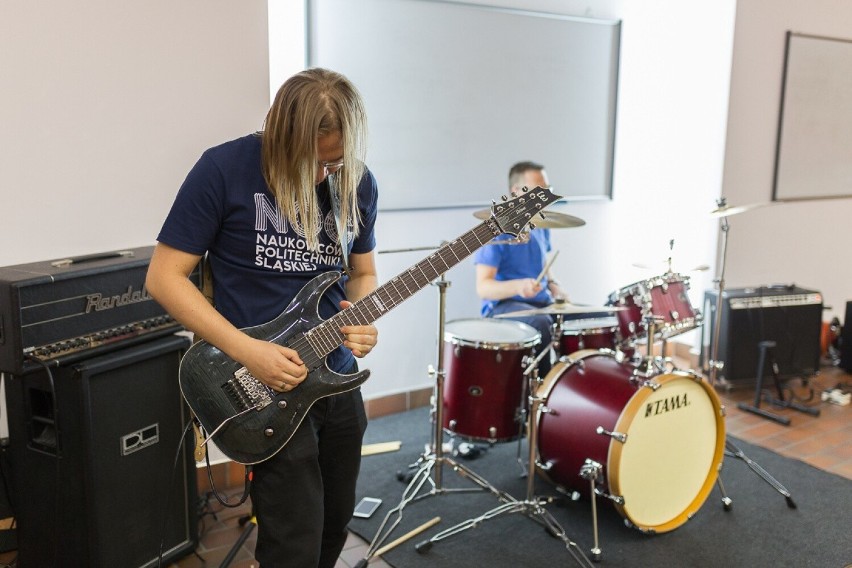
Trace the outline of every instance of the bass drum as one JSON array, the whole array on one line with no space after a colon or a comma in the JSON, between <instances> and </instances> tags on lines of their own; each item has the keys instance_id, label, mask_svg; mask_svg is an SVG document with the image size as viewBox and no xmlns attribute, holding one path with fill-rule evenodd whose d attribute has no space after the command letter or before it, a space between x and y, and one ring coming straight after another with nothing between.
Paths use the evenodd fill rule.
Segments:
<instances>
[{"instance_id":1,"label":"bass drum","mask_svg":"<svg viewBox=\"0 0 852 568\"><path fill-rule=\"evenodd\" d=\"M708 384L692 373L679 371L650 377L639 376L631 365L617 361L609 351L579 351L556 364L536 391L545 409L540 413L538 429L540 472L552 482L565 488L589 495L589 482L578 474L588 458L604 466L596 486L612 497L616 507L625 520L642 531L659 533L673 530L691 518L703 504L715 483L723 459L725 435L722 408L718 397Z\"/></svg>"}]
</instances>

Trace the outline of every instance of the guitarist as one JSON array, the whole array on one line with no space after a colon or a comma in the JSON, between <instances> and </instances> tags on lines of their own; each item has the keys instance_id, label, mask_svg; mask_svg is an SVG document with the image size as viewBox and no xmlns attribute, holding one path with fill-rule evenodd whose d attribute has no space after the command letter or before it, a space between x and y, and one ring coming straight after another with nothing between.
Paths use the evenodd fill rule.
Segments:
<instances>
[{"instance_id":1,"label":"guitarist","mask_svg":"<svg viewBox=\"0 0 852 568\"><path fill-rule=\"evenodd\" d=\"M187 328L247 368L254 377L276 391L289 392L310 377L298 351L248 336L239 329L264 324L281 314L301 288L316 275L348 266L348 273L325 293L318 309L325 320L378 287L374 254L377 189L375 179L364 163L366 148L366 115L362 97L346 77L328 70L311 68L288 79L279 90L265 120L264 130L208 149L189 172L162 227L146 280L148 292L174 317ZM254 466L250 495L258 526L256 558L263 567L334 567L343 547L355 502L355 489L366 417L360 389L319 399L287 444L272 457ZM330 369L349 374L357 369L355 358L367 355L377 343L377 328L370 326L343 326L344 345L327 356ZM214 308L187 277L205 254L213 277Z\"/></svg>"}]
</instances>

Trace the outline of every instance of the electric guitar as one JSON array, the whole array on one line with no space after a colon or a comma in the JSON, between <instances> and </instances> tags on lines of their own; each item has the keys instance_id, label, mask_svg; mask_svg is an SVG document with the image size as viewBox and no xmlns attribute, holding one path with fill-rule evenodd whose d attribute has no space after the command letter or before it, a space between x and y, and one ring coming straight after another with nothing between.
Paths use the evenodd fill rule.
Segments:
<instances>
[{"instance_id":1,"label":"electric guitar","mask_svg":"<svg viewBox=\"0 0 852 568\"><path fill-rule=\"evenodd\" d=\"M307 378L293 390L283 393L276 392L258 380L243 366L206 341L200 341L187 350L180 364L179 381L182 394L203 429L225 455L234 461L247 465L261 462L273 456L286 445L315 402L321 398L355 389L369 377L369 369L346 375L330 371L324 358L344 342L339 328L345 325L369 325L418 291L496 236L506 233L518 237L535 215L559 198L548 189L538 187L491 206L491 217L458 238L443 245L428 257L395 277L349 307L324 321L318 316L318 303L325 290L342 276L337 272L328 272L315 277L300 291L285 310L270 322L241 330L252 337L276 343L296 350L309 370Z\"/></svg>"}]
</instances>

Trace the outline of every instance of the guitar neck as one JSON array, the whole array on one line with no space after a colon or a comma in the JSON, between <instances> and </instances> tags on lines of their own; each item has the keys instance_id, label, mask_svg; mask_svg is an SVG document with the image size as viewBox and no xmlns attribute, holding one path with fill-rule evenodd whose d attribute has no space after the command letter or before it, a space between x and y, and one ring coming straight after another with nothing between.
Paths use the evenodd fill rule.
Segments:
<instances>
[{"instance_id":1,"label":"guitar neck","mask_svg":"<svg viewBox=\"0 0 852 568\"><path fill-rule=\"evenodd\" d=\"M463 260L487 242L503 232L491 221L486 221L456 239L443 245L432 254L378 288L348 308L339 312L310 331L306 334L309 341L318 355L325 356L343 343L343 336L340 332L340 327L348 325L367 325L371 324L422 289L432 281Z\"/></svg>"}]
</instances>

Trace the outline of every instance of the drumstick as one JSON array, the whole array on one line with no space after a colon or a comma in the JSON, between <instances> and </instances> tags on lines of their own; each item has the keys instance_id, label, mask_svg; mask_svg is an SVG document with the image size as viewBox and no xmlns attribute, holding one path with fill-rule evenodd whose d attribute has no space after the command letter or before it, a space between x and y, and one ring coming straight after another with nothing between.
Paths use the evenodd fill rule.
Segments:
<instances>
[{"instance_id":1,"label":"drumstick","mask_svg":"<svg viewBox=\"0 0 852 568\"><path fill-rule=\"evenodd\" d=\"M440 517L436 517L407 533L381 548L376 551L373 556L376 557L382 555L398 545L424 531L441 521Z\"/></svg>"},{"instance_id":2,"label":"drumstick","mask_svg":"<svg viewBox=\"0 0 852 568\"><path fill-rule=\"evenodd\" d=\"M361 452L361 456L367 456L382 453L397 451L401 448L401 441L394 441L390 442L385 442L362 445Z\"/></svg>"},{"instance_id":3,"label":"drumstick","mask_svg":"<svg viewBox=\"0 0 852 568\"><path fill-rule=\"evenodd\" d=\"M534 282L538 285L542 279L549 269L555 260L559 253L559 250L556 250L553 255L542 270Z\"/></svg>"}]
</instances>

